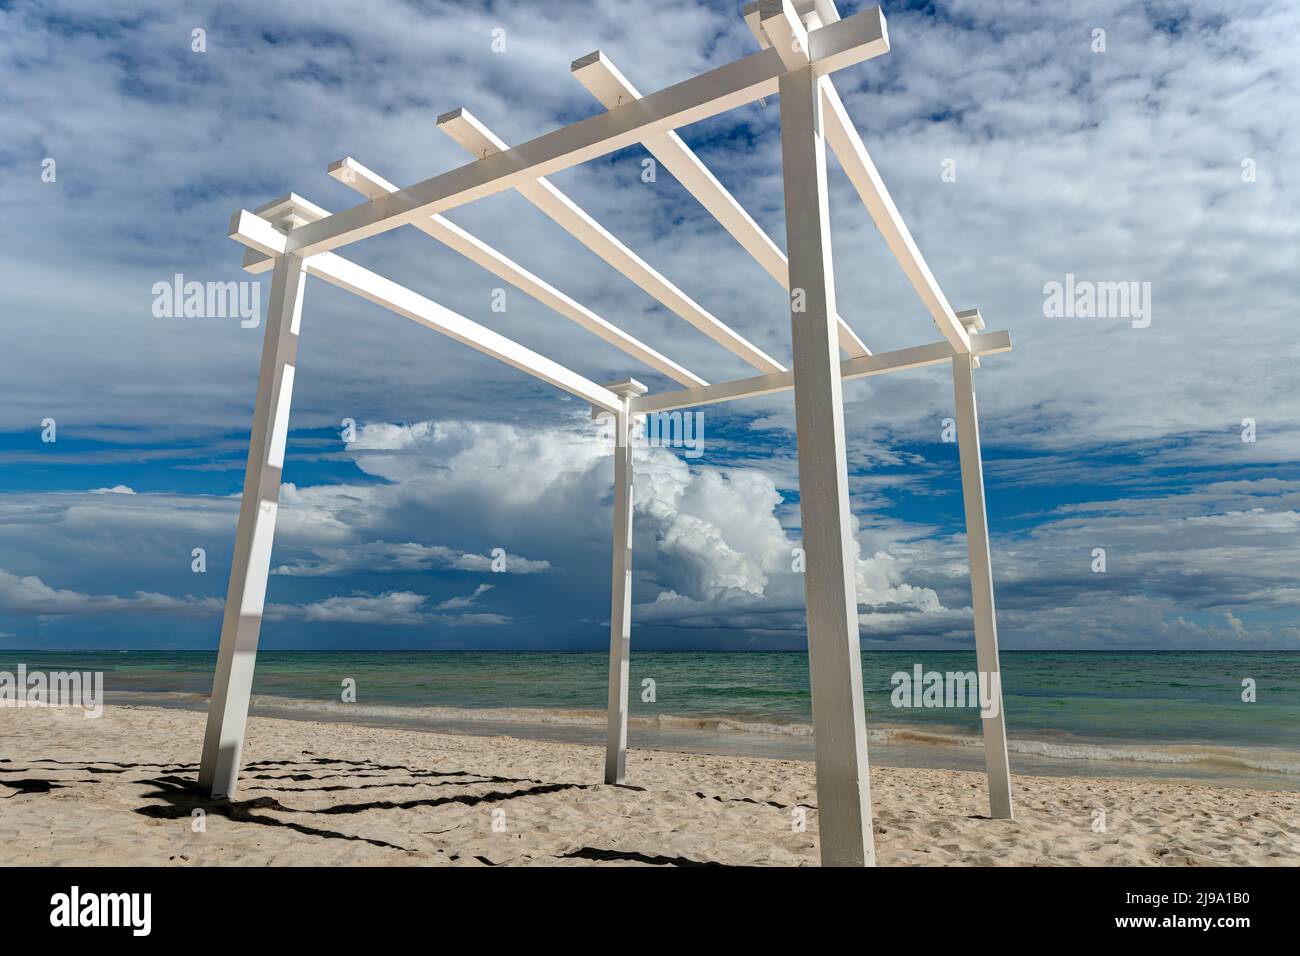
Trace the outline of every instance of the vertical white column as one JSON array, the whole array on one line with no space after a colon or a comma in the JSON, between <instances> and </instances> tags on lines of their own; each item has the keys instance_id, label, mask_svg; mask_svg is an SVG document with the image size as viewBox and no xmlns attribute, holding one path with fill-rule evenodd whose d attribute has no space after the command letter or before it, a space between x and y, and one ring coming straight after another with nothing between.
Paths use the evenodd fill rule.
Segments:
<instances>
[{"instance_id":1,"label":"vertical white column","mask_svg":"<svg viewBox=\"0 0 1300 956\"><path fill-rule=\"evenodd\" d=\"M625 783L628 707L628 690L632 587L632 542L634 489L632 436L635 425L630 410L631 399L648 391L646 386L632 379L605 386L622 399L622 409L614 418L614 496L610 641L607 716L607 746L605 766L605 784Z\"/></svg>"},{"instance_id":2,"label":"vertical white column","mask_svg":"<svg viewBox=\"0 0 1300 956\"><path fill-rule=\"evenodd\" d=\"M200 788L217 798L235 796L269 570L288 427L305 276L302 257L285 254L276 259L267 314L258 386L240 511L199 777Z\"/></svg>"},{"instance_id":3,"label":"vertical white column","mask_svg":"<svg viewBox=\"0 0 1300 956\"><path fill-rule=\"evenodd\" d=\"M1012 819L1013 812L1001 682L989 540L983 483L981 454L971 355L955 355L952 360L961 476L966 524L977 659L981 681L987 681L990 703L996 706L996 714L982 718L982 722L991 818Z\"/></svg>"},{"instance_id":4,"label":"vertical white column","mask_svg":"<svg viewBox=\"0 0 1300 956\"><path fill-rule=\"evenodd\" d=\"M873 865L874 854L857 609L854 542L852 538L827 193L825 148L818 81L809 67L789 72L780 79L781 136L791 299L794 386L803 544L806 558L805 586L818 797L822 865Z\"/></svg>"}]
</instances>

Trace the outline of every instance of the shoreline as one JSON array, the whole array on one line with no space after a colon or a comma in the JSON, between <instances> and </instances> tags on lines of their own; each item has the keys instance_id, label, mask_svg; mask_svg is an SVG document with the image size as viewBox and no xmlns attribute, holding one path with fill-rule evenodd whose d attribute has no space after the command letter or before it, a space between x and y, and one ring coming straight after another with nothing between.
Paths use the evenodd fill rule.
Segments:
<instances>
[{"instance_id":1,"label":"shoreline","mask_svg":"<svg viewBox=\"0 0 1300 956\"><path fill-rule=\"evenodd\" d=\"M1065 733L1013 734L1008 741L1013 772L1029 776L1165 780L1226 787L1300 792L1300 754L1254 747L1236 747L1210 743L1133 743L1088 739ZM549 708L468 708L390 704L359 704L254 695L250 712L256 715L303 721L485 737L507 735L518 739L604 746L606 724L604 711ZM690 717L664 714L651 717L632 715L629 719L629 746L667 752L812 761L814 744L810 725L748 720L743 717ZM869 724L868 745L872 766L983 771L982 738L951 725ZM207 710L207 695L187 693L110 692L105 699L115 705Z\"/></svg>"}]
</instances>

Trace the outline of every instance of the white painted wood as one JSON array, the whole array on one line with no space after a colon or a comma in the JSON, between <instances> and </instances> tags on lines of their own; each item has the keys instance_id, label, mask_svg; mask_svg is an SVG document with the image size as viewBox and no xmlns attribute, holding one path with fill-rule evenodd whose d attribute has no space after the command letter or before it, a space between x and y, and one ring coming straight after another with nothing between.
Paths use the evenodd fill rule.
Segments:
<instances>
[{"instance_id":1,"label":"white painted wood","mask_svg":"<svg viewBox=\"0 0 1300 956\"><path fill-rule=\"evenodd\" d=\"M215 798L235 796L269 571L291 401L305 276L301 257L283 254L275 263L265 328L251 436L212 694L210 701L199 776L200 788Z\"/></svg>"},{"instance_id":2,"label":"white painted wood","mask_svg":"<svg viewBox=\"0 0 1300 956\"><path fill-rule=\"evenodd\" d=\"M642 98L638 103L595 116L536 138L517 147L423 181L391 195L378 198L295 229L291 251L305 256L332 249L536 180L660 134L714 116L776 92L780 76L787 71L777 53L762 51ZM822 76L888 52L889 47L884 18L877 6L811 32L809 38L814 71Z\"/></svg>"},{"instance_id":3,"label":"white painted wood","mask_svg":"<svg viewBox=\"0 0 1300 956\"><path fill-rule=\"evenodd\" d=\"M634 489L632 429L635 421L629 405L632 399L645 393L647 387L633 379L605 386L622 399L622 407L614 416L615 439L614 456L614 496L610 641L607 713L607 742L604 779L606 784L624 784L626 775L626 757L629 692L628 684L632 603L632 558Z\"/></svg>"},{"instance_id":4,"label":"white painted wood","mask_svg":"<svg viewBox=\"0 0 1300 956\"><path fill-rule=\"evenodd\" d=\"M703 379L621 330L441 215L433 215L427 219L416 222L414 226L550 308L669 378L688 386L701 386L707 384ZM370 198L397 192L396 186L349 156L332 164L328 169L331 176Z\"/></svg>"},{"instance_id":5,"label":"white painted wood","mask_svg":"<svg viewBox=\"0 0 1300 956\"><path fill-rule=\"evenodd\" d=\"M872 161L829 76L825 76L820 83L824 104L827 141L862 199L880 233L942 333L959 353L969 352L968 333L953 311L917 246ZM747 24L761 47L771 48L770 30L785 38L793 37L796 27L784 21L790 16L774 19L764 28L762 4L781 0L763 0L746 5L743 12ZM826 18L839 16L831 0L821 0L815 5L806 2L794 5L805 24L828 22ZM884 42L889 45L886 32Z\"/></svg>"},{"instance_id":6,"label":"white painted wood","mask_svg":"<svg viewBox=\"0 0 1300 956\"><path fill-rule=\"evenodd\" d=\"M794 9L808 30L813 30L842 19L833 0L794 0ZM753 0L742 7L742 16L753 34L763 47L767 45L766 38L759 26L759 0Z\"/></svg>"},{"instance_id":7,"label":"white painted wood","mask_svg":"<svg viewBox=\"0 0 1300 956\"><path fill-rule=\"evenodd\" d=\"M815 748L821 859L823 865L873 865L874 853L856 591L856 550L851 528L840 368L834 322L835 307L821 102L815 70L808 66L782 76L780 83L781 135L787 233L791 277L793 366L803 544L806 560L805 587ZM803 311L792 306L799 292L803 292Z\"/></svg>"},{"instance_id":8,"label":"white painted wood","mask_svg":"<svg viewBox=\"0 0 1300 956\"><path fill-rule=\"evenodd\" d=\"M973 339L977 332L985 328L985 323L978 308L956 312L956 316L965 328L967 332ZM981 368L980 356L972 348L972 366L976 369Z\"/></svg>"},{"instance_id":9,"label":"white painted wood","mask_svg":"<svg viewBox=\"0 0 1300 956\"><path fill-rule=\"evenodd\" d=\"M972 371L981 356L1011 349L1007 332L986 333L978 309L954 314L921 256L828 78L829 73L888 51L888 36L878 7L841 21L832 0L762 0L744 13L765 51L644 98L598 52L585 65L610 111L511 149L462 110L438 121L479 159L401 191L348 159L331 171L367 174L359 188L370 201L334 216L293 194L233 218L230 235L245 245L248 272L274 271L245 484L200 775L200 785L218 797L235 793L269 567L289 419L304 275L318 276L578 396L616 418L615 497L606 781L621 784L625 778L631 602L633 463L630 430L641 414L795 389L795 397L822 861L830 866L874 863L855 576L843 419L842 380L952 361L979 669L996 676L997 715L983 720L992 818L1012 817L990 557ZM792 295L793 370L787 370L677 290L544 179L547 175L641 140ZM712 386L633 339L437 214L510 187L517 189L579 239L673 310L764 373ZM409 223L421 229L688 388L650 397L634 379L603 387L329 250ZM824 154L829 142L946 341L871 356L835 312ZM788 261L672 130L775 92L780 92ZM841 363L838 344L855 355Z\"/></svg>"},{"instance_id":10,"label":"white painted wood","mask_svg":"<svg viewBox=\"0 0 1300 956\"><path fill-rule=\"evenodd\" d=\"M793 373L787 371L705 386L647 395L634 400L633 407L635 413L666 411L756 397L793 388ZM928 366L948 362L954 353L946 341L847 360L841 362L841 378L850 379ZM241 226L232 225L232 236L249 245L249 253L259 257L254 263L244 265L247 270L255 273L266 271L275 260L254 251L264 242L273 241L276 233L255 217L243 212L236 215L236 222L243 222ZM971 333L972 353L978 363L979 357L1010 351L1012 347L1009 332Z\"/></svg>"},{"instance_id":11,"label":"white painted wood","mask_svg":"<svg viewBox=\"0 0 1300 956\"><path fill-rule=\"evenodd\" d=\"M228 237L244 245L246 249L263 256L258 265L245 266L246 270L254 273L270 271L276 266L276 259L285 253L287 245L287 237L270 223L256 213L241 208L232 216L228 229Z\"/></svg>"},{"instance_id":12,"label":"white painted wood","mask_svg":"<svg viewBox=\"0 0 1300 956\"><path fill-rule=\"evenodd\" d=\"M985 502L976 400L971 356L955 355L952 360L961 477L966 523L978 671L989 681L990 695L996 698L996 715L981 719L983 733L991 818L1012 819L1013 808L1002 694L989 538Z\"/></svg>"},{"instance_id":13,"label":"white painted wood","mask_svg":"<svg viewBox=\"0 0 1300 956\"><path fill-rule=\"evenodd\" d=\"M779 284L788 291L789 277L787 257L741 205L676 133L672 131L641 143L657 160ZM609 110L641 98L641 94L602 51L596 51L572 62L571 71L591 94ZM843 318L836 316L840 348L851 357L870 355L870 351Z\"/></svg>"},{"instance_id":14,"label":"white painted wood","mask_svg":"<svg viewBox=\"0 0 1300 956\"><path fill-rule=\"evenodd\" d=\"M961 321L957 318L927 264L869 155L830 78L826 76L819 84L823 101L826 139L867 208L874 223L941 332L957 353L968 353L970 349L969 336Z\"/></svg>"},{"instance_id":15,"label":"white painted wood","mask_svg":"<svg viewBox=\"0 0 1300 956\"><path fill-rule=\"evenodd\" d=\"M788 390L794 387L793 373L786 372L689 389L647 395L633 401L633 413L638 414L672 410L744 399ZM946 340L934 343L847 360L840 362L841 379L847 380L948 363L954 354ZM1011 341L1008 332L999 330L971 337L975 355L987 355L1011 351Z\"/></svg>"},{"instance_id":16,"label":"white painted wood","mask_svg":"<svg viewBox=\"0 0 1300 956\"><path fill-rule=\"evenodd\" d=\"M811 63L808 48L808 32L797 13L791 0L759 0L759 28L771 47L776 50L788 70L796 70Z\"/></svg>"},{"instance_id":17,"label":"white painted wood","mask_svg":"<svg viewBox=\"0 0 1300 956\"><path fill-rule=\"evenodd\" d=\"M783 371L783 366L706 310L614 236L567 196L545 178L516 185L520 194L607 263L633 282L658 302L752 366L764 372ZM439 118L438 127L473 155L490 157L508 150L506 144L467 110L457 109Z\"/></svg>"},{"instance_id":18,"label":"white painted wood","mask_svg":"<svg viewBox=\"0 0 1300 956\"><path fill-rule=\"evenodd\" d=\"M303 261L307 272L454 339L566 391L592 404L613 412L621 407L620 400L610 391L545 357L388 279L332 253L321 253ZM283 253L283 243L277 251L275 237L286 238L264 220L242 209L231 222L230 237L263 254Z\"/></svg>"}]
</instances>

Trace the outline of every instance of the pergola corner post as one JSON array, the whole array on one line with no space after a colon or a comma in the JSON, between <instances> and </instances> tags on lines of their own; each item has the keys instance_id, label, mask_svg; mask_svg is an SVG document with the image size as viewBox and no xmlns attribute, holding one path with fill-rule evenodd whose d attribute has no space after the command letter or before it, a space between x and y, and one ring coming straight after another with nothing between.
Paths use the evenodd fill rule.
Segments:
<instances>
[{"instance_id":1,"label":"pergola corner post","mask_svg":"<svg viewBox=\"0 0 1300 956\"><path fill-rule=\"evenodd\" d=\"M779 84L782 157L790 280L794 392L803 545L806 561L805 586L822 865L874 865L874 852L856 590L856 572L848 488L841 376L832 267L825 151L817 77L810 66L784 74Z\"/></svg>"},{"instance_id":2,"label":"pergola corner post","mask_svg":"<svg viewBox=\"0 0 1300 956\"><path fill-rule=\"evenodd\" d=\"M631 400L646 393L647 387L633 378L605 386L621 398L621 409L613 416L614 434L614 495L609 669L608 674L607 739L604 780L606 784L623 784L625 780L629 697L628 693L632 590L632 541L634 490L633 483L633 431L636 421L631 409Z\"/></svg>"},{"instance_id":3,"label":"pergola corner post","mask_svg":"<svg viewBox=\"0 0 1300 956\"><path fill-rule=\"evenodd\" d=\"M305 279L303 257L286 253L275 260L264 338L249 450L215 674L199 774L199 788L213 797L235 796L268 578L287 436Z\"/></svg>"},{"instance_id":4,"label":"pergola corner post","mask_svg":"<svg viewBox=\"0 0 1300 956\"><path fill-rule=\"evenodd\" d=\"M991 819L1013 819L1013 810L999 659L995 608L976 401L973 379L974 356L954 354L952 361L961 479L966 526L978 671L982 687L987 686L989 700L980 704L992 704L996 712L988 717L981 714Z\"/></svg>"}]
</instances>

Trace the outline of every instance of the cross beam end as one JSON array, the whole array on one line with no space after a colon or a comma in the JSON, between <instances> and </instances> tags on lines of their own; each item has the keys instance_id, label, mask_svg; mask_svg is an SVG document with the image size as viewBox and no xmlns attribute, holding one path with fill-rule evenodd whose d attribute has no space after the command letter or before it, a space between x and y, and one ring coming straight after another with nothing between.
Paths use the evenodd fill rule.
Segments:
<instances>
[{"instance_id":1,"label":"cross beam end","mask_svg":"<svg viewBox=\"0 0 1300 956\"><path fill-rule=\"evenodd\" d=\"M485 158L490 155L507 150L509 147L467 109L463 106L440 115L436 121L437 128L448 135L466 150L479 158Z\"/></svg>"}]
</instances>

